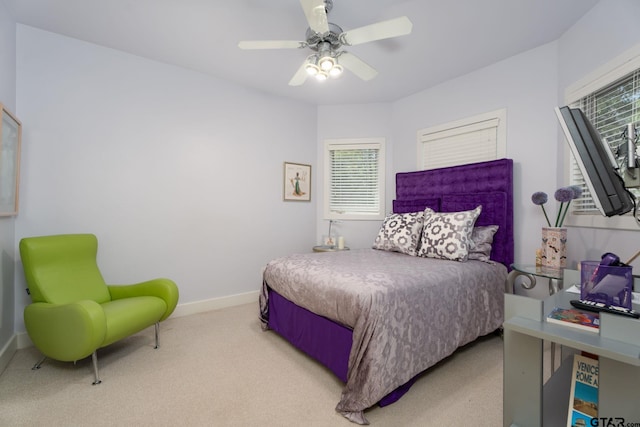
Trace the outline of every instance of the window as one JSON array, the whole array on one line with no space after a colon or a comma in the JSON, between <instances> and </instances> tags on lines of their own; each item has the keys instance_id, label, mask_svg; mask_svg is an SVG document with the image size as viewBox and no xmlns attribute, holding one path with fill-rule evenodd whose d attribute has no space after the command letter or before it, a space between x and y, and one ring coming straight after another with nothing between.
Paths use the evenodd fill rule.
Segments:
<instances>
[{"instance_id":1,"label":"window","mask_svg":"<svg viewBox=\"0 0 640 427\"><path fill-rule=\"evenodd\" d=\"M383 138L369 139L330 140L325 141L325 219L364 219L375 220L384 219L385 209L384 205L385 197L384 191L385 163L385 142Z\"/></svg>"},{"instance_id":2,"label":"window","mask_svg":"<svg viewBox=\"0 0 640 427\"><path fill-rule=\"evenodd\" d=\"M589 76L584 80L575 84L567 92L567 102L570 106L579 108L584 112L603 138L609 144L622 172L624 172L627 157L625 132L628 124L640 122L640 51L636 48L613 61L603 69L596 72L596 76ZM582 197L571 203L571 213L565 224L569 225L627 229L637 229L630 214L620 217L604 218L596 208L585 181L573 156L567 146L566 151L568 177L566 179L570 185L580 185L583 190ZM639 188L629 189L638 199L640 195Z\"/></svg>"},{"instance_id":3,"label":"window","mask_svg":"<svg viewBox=\"0 0 640 427\"><path fill-rule=\"evenodd\" d=\"M421 130L418 133L418 170L424 170L492 160L505 157L506 153L506 111L504 109Z\"/></svg>"},{"instance_id":4,"label":"window","mask_svg":"<svg viewBox=\"0 0 640 427\"><path fill-rule=\"evenodd\" d=\"M606 140L616 158L620 170L624 171L626 163L626 139L624 132L628 123L634 123L640 121L640 70L636 70L613 84L578 100L571 106L580 108L586 115L599 132L602 138ZM583 197L573 204L573 213L592 213L599 214L583 177L574 159L572 159L571 185L581 185L583 189ZM637 198L638 194L637 189L632 189Z\"/></svg>"}]
</instances>

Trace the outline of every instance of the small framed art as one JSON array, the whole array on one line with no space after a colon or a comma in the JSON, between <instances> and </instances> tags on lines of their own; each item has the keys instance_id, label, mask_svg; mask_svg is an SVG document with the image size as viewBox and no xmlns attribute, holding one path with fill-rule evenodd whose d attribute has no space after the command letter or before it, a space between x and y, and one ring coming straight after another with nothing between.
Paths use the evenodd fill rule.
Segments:
<instances>
[{"instance_id":1,"label":"small framed art","mask_svg":"<svg viewBox=\"0 0 640 427\"><path fill-rule=\"evenodd\" d=\"M21 143L21 122L7 110L4 105L0 104L0 216L13 216L18 214L18 199Z\"/></svg>"},{"instance_id":2,"label":"small framed art","mask_svg":"<svg viewBox=\"0 0 640 427\"><path fill-rule=\"evenodd\" d=\"M286 162L284 164L284 184L283 197L284 201L311 201L311 165Z\"/></svg>"}]
</instances>

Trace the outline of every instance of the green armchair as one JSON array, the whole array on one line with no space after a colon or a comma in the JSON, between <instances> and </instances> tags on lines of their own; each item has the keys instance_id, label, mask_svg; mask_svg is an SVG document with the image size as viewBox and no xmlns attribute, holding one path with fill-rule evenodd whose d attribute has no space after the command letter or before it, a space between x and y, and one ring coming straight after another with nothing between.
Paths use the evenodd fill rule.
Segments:
<instances>
[{"instance_id":1,"label":"green armchair","mask_svg":"<svg viewBox=\"0 0 640 427\"><path fill-rule=\"evenodd\" d=\"M27 332L33 343L44 356L33 368L37 370L47 357L61 361L76 361L92 355L95 379L93 385L101 383L98 375L97 350L155 324L155 348L159 346L158 335L159 323L171 315L177 305L179 294L176 284L168 279L157 279L130 285L106 285L96 262L98 241L94 234L68 234L23 238L19 245L25 276L32 302L24 309L24 319Z\"/></svg>"}]
</instances>

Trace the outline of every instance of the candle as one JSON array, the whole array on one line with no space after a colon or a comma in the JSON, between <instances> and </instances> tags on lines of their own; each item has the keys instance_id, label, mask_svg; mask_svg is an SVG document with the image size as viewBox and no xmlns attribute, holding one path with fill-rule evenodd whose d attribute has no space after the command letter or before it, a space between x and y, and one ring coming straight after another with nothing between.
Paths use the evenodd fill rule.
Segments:
<instances>
[{"instance_id":1,"label":"candle","mask_svg":"<svg viewBox=\"0 0 640 427\"><path fill-rule=\"evenodd\" d=\"M339 236L338 239L338 249L344 249L344 238L343 236Z\"/></svg>"}]
</instances>

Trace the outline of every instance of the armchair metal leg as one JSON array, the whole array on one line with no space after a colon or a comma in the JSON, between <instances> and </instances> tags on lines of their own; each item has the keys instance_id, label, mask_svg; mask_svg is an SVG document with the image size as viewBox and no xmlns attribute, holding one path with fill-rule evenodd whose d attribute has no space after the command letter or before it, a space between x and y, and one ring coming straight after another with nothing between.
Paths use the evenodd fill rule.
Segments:
<instances>
[{"instance_id":1,"label":"armchair metal leg","mask_svg":"<svg viewBox=\"0 0 640 427\"><path fill-rule=\"evenodd\" d=\"M35 364L32 368L32 370L36 370L40 369L42 364L47 358L47 356L43 356L43 358Z\"/></svg>"},{"instance_id":2,"label":"armchair metal leg","mask_svg":"<svg viewBox=\"0 0 640 427\"><path fill-rule=\"evenodd\" d=\"M159 322L156 322L155 325L155 349L158 349L159 347Z\"/></svg>"},{"instance_id":3,"label":"armchair metal leg","mask_svg":"<svg viewBox=\"0 0 640 427\"><path fill-rule=\"evenodd\" d=\"M99 378L98 374L97 355L97 351L98 350L94 351L92 355L92 359L94 371L95 379L92 385L96 385L101 383L101 381Z\"/></svg>"}]
</instances>

